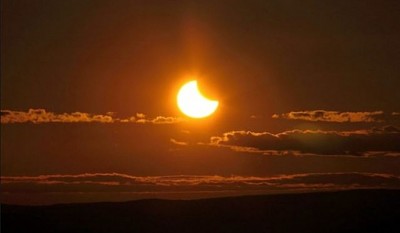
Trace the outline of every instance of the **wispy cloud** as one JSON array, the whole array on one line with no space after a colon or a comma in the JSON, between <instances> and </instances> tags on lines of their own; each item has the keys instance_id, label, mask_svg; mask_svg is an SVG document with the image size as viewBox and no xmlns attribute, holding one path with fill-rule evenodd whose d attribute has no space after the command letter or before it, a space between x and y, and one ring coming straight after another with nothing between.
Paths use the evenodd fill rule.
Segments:
<instances>
[{"instance_id":1,"label":"wispy cloud","mask_svg":"<svg viewBox=\"0 0 400 233\"><path fill-rule=\"evenodd\" d=\"M393 126L387 126L380 128L373 128L369 130L347 131L333 131L311 130L293 130L275 134L267 132L237 131L226 132L221 136L217 136L211 137L209 145L213 146L228 147L235 151L259 153L274 155L284 155L288 154L297 155L305 155L309 154L316 155L344 155L361 156L382 154L393 156L400 156L400 129Z\"/></svg>"},{"instance_id":2,"label":"wispy cloud","mask_svg":"<svg viewBox=\"0 0 400 233\"><path fill-rule=\"evenodd\" d=\"M170 141L172 143L176 145L183 146L185 146L189 144L187 142L179 141L175 139L171 138Z\"/></svg>"},{"instance_id":3,"label":"wispy cloud","mask_svg":"<svg viewBox=\"0 0 400 233\"><path fill-rule=\"evenodd\" d=\"M136 115L136 123L143 123L162 124L170 124L179 123L183 121L183 118L171 117L162 116L158 116L154 118L146 118L146 115L142 113L140 113Z\"/></svg>"},{"instance_id":4,"label":"wispy cloud","mask_svg":"<svg viewBox=\"0 0 400 233\"><path fill-rule=\"evenodd\" d=\"M270 176L268 177L244 176L195 176L191 175L169 176L134 176L117 173L86 173L74 175L51 175L29 176L1 176L2 192L13 193L62 192L91 192L95 191L110 192L122 192L133 191L137 192L160 191L218 191L231 190L240 191L257 190L274 191L318 189L340 189L363 188L400 188L400 177L389 174L367 173L312 173Z\"/></svg>"},{"instance_id":5,"label":"wispy cloud","mask_svg":"<svg viewBox=\"0 0 400 233\"><path fill-rule=\"evenodd\" d=\"M272 115L272 118L279 119L299 120L310 121L336 122L379 122L383 121L384 111L360 112L340 112L336 111L316 110L310 111L293 111L288 113L276 114Z\"/></svg>"},{"instance_id":6,"label":"wispy cloud","mask_svg":"<svg viewBox=\"0 0 400 233\"><path fill-rule=\"evenodd\" d=\"M183 122L182 118L167 116L158 116L153 118L149 118L142 113L138 113L134 116L122 118L115 117L115 113L111 112L104 114L92 114L83 112L63 113L58 113L50 112L44 109L30 109L26 111L1 110L1 124L22 123L33 123L37 124L44 123L88 123L92 122L103 123L134 123L149 124L171 124Z\"/></svg>"}]
</instances>

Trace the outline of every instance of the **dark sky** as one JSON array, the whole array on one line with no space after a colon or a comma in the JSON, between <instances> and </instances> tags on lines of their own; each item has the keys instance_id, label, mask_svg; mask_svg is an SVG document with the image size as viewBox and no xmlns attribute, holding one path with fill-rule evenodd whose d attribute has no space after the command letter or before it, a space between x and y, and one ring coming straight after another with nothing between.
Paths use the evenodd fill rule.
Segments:
<instances>
[{"instance_id":1,"label":"dark sky","mask_svg":"<svg viewBox=\"0 0 400 233\"><path fill-rule=\"evenodd\" d=\"M232 184L228 177L245 186L237 192L254 191L259 185L245 180L250 177L269 179L276 176L293 175L280 182L256 191L282 191L317 188L400 187L400 1L128 1L76 0L62 1L40 0L6 0L2 2L1 45L1 165L2 185L11 195L3 195L2 200L13 203L42 203L47 190L71 192L93 191L87 184L95 186L100 190L115 181L110 192L131 191L153 191L162 198L165 190L157 186L164 181L185 191L225 192L233 187L221 185L219 189L208 184ZM217 112L208 118L195 120L186 117L177 109L175 97L179 87L192 78L196 78L204 95L221 102ZM88 201L66 195L49 202ZM184 176L185 184L168 181L170 175ZM44 194L39 199L25 200L32 193ZM140 178L149 183L149 187L134 183ZM39 175L46 175L45 182L38 182ZM95 200L114 200L116 196L100 199ZM146 180L156 176L162 181ZM124 175L135 176L126 181ZM195 197L192 192L184 197Z\"/></svg>"}]
</instances>

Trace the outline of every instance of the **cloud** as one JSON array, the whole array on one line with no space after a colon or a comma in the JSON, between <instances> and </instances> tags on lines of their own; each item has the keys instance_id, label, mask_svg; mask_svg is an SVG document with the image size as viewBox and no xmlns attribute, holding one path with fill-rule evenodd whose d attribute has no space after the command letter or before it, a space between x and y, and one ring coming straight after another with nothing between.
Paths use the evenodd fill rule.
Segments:
<instances>
[{"instance_id":1,"label":"cloud","mask_svg":"<svg viewBox=\"0 0 400 233\"><path fill-rule=\"evenodd\" d=\"M72 123L79 122L93 122L110 123L114 122L113 116L107 115L93 115L86 113L80 112L68 113L56 114L52 112L48 112L43 109L30 109L26 112L20 111L5 110L1 110L1 124L14 123L25 123L29 122L34 123L64 122Z\"/></svg>"},{"instance_id":2,"label":"cloud","mask_svg":"<svg viewBox=\"0 0 400 233\"><path fill-rule=\"evenodd\" d=\"M280 191L282 192L296 190L326 190L362 188L400 188L400 177L389 174L367 173L312 173L285 175L280 175L264 177L248 176L198 176L190 175L168 176L134 176L117 173L86 173L74 175L51 175L29 176L1 176L2 193L25 193L64 192L167 192L179 191L184 192L202 191L217 192L229 190L239 192L242 191Z\"/></svg>"},{"instance_id":3,"label":"cloud","mask_svg":"<svg viewBox=\"0 0 400 233\"><path fill-rule=\"evenodd\" d=\"M186 142L179 141L175 139L171 138L170 141L171 143L181 146L185 146L189 144Z\"/></svg>"},{"instance_id":4,"label":"cloud","mask_svg":"<svg viewBox=\"0 0 400 233\"><path fill-rule=\"evenodd\" d=\"M311 111L295 111L287 113L279 114L272 115L272 118L277 119L302 120L307 121L312 121L335 122L382 122L384 114L383 111L363 112L340 112L334 111L316 110Z\"/></svg>"},{"instance_id":5,"label":"cloud","mask_svg":"<svg viewBox=\"0 0 400 233\"><path fill-rule=\"evenodd\" d=\"M299 130L293 130L275 134L267 132L235 131L227 132L220 136L211 137L208 145L227 147L236 151L260 153L275 155L284 155L288 154L297 155L304 155L308 154L319 155L350 155L354 156L371 155L375 152L386 153L392 156L400 156L400 129L393 126L387 126L380 128L373 128L369 130L345 131Z\"/></svg>"},{"instance_id":6,"label":"cloud","mask_svg":"<svg viewBox=\"0 0 400 233\"><path fill-rule=\"evenodd\" d=\"M140 118L136 120L136 123L144 123L161 124L173 124L182 122L185 120L182 118L172 117L158 116L157 117L148 119L144 118Z\"/></svg>"},{"instance_id":7,"label":"cloud","mask_svg":"<svg viewBox=\"0 0 400 233\"><path fill-rule=\"evenodd\" d=\"M263 117L260 115L251 115L250 118L253 119L259 119Z\"/></svg>"},{"instance_id":8,"label":"cloud","mask_svg":"<svg viewBox=\"0 0 400 233\"><path fill-rule=\"evenodd\" d=\"M44 109L30 109L26 112L22 111L5 110L1 110L1 124L20 123L33 123L37 124L44 123L87 123L91 122L104 123L140 123L163 124L173 124L178 123L183 121L183 118L172 117L158 116L154 118L148 118L142 113L138 113L134 116L127 117L122 119L115 117L115 112L109 112L105 115L97 114L93 114L81 112L66 113L56 114L58 113L49 112Z\"/></svg>"}]
</instances>

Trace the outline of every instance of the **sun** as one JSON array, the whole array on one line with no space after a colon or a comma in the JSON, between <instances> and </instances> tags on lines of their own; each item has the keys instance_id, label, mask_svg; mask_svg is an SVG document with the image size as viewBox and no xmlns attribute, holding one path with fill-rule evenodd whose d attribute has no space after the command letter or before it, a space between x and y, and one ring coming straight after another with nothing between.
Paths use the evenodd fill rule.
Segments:
<instances>
[{"instance_id":1,"label":"sun","mask_svg":"<svg viewBox=\"0 0 400 233\"><path fill-rule=\"evenodd\" d=\"M201 92L199 91L196 80L192 80L183 85L180 89L177 95L177 104L181 112L190 117L195 118L204 118L209 116L215 112L219 105L219 101L209 99L203 96Z\"/></svg>"}]
</instances>

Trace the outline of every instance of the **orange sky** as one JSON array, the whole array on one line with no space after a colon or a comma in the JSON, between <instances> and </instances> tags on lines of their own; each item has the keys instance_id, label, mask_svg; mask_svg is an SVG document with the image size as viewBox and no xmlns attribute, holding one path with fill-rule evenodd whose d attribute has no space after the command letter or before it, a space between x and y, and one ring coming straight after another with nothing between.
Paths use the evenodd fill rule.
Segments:
<instances>
[{"instance_id":1,"label":"orange sky","mask_svg":"<svg viewBox=\"0 0 400 233\"><path fill-rule=\"evenodd\" d=\"M3 1L2 6L1 76L1 156L2 202L43 204L52 192L59 192L61 196L50 198L52 203L97 200L117 200L122 192L125 198L162 197L200 197L200 191L209 196L264 192L281 192L362 187L400 188L400 100L398 63L400 51L399 4L394 1L386 2L364 1L329 2L235 1L206 2L202 1L60 1ZM186 118L176 106L176 95L180 86L195 76L204 95L219 101L219 109L209 118L197 120ZM184 177L178 182L170 180L170 176ZM79 198L73 197L77 193L87 194ZM103 192L114 193L107 197Z\"/></svg>"}]
</instances>

